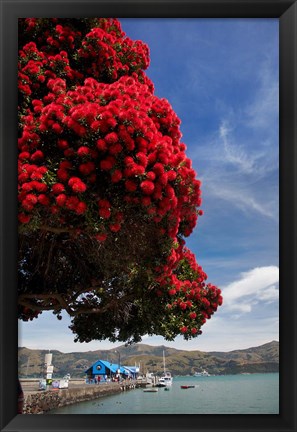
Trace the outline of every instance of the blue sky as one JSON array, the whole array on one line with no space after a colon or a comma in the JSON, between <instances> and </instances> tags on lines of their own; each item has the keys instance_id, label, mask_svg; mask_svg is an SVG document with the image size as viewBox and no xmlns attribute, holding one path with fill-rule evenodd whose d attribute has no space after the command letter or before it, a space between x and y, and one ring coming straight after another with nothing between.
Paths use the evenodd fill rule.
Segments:
<instances>
[{"instance_id":1,"label":"blue sky","mask_svg":"<svg viewBox=\"0 0 297 432\"><path fill-rule=\"evenodd\" d=\"M154 83L156 96L167 99L181 120L182 141L187 145L187 152L202 183L202 207L204 212L193 233L187 240L187 245L195 254L198 262L208 274L208 280L223 289L224 304L202 328L203 334L189 342L179 337L173 342L168 342L160 337L143 337L143 343L154 345L164 344L178 349L212 351L228 351L256 346L279 338L278 294L279 286L279 195L278 84L279 80L278 19L133 19L120 19L123 29L130 38L146 42L150 49L151 63L147 73ZM80 344L72 342L74 338L68 327L70 321L65 314L62 321L58 321L51 313L43 313L39 319L29 323L19 323L19 345L34 349L57 349L63 352L82 351L114 348L122 343L111 344L107 341Z\"/></svg>"}]
</instances>

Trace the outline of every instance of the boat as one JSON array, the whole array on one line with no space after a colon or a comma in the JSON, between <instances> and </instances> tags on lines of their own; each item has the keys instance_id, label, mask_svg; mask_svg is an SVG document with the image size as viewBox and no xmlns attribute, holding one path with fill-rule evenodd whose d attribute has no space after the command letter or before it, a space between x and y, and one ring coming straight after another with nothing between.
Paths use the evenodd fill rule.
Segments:
<instances>
[{"instance_id":1,"label":"boat","mask_svg":"<svg viewBox=\"0 0 297 432\"><path fill-rule=\"evenodd\" d=\"M204 376L202 377L206 376L208 377L211 375L205 370L201 371L203 372L195 372L194 375L196 377Z\"/></svg>"},{"instance_id":2,"label":"boat","mask_svg":"<svg viewBox=\"0 0 297 432\"><path fill-rule=\"evenodd\" d=\"M172 385L173 380L170 372L166 371L162 377L160 377L156 385L158 387L167 387Z\"/></svg>"},{"instance_id":3,"label":"boat","mask_svg":"<svg viewBox=\"0 0 297 432\"><path fill-rule=\"evenodd\" d=\"M158 392L158 389L154 387L150 388L147 388L142 391L144 392Z\"/></svg>"},{"instance_id":4,"label":"boat","mask_svg":"<svg viewBox=\"0 0 297 432\"><path fill-rule=\"evenodd\" d=\"M173 381L173 379L171 373L168 371L166 371L165 356L164 350L163 352L163 366L164 370L163 374L159 379L156 385L156 387L168 387L172 385Z\"/></svg>"},{"instance_id":5,"label":"boat","mask_svg":"<svg viewBox=\"0 0 297 432\"><path fill-rule=\"evenodd\" d=\"M195 388L195 385L182 385L180 386L182 390L183 389Z\"/></svg>"}]
</instances>

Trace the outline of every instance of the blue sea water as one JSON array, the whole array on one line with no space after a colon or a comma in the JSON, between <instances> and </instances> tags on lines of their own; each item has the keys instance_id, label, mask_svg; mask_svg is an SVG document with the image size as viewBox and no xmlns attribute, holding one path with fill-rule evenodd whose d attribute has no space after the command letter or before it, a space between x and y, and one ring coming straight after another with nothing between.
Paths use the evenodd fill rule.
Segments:
<instances>
[{"instance_id":1,"label":"blue sea water","mask_svg":"<svg viewBox=\"0 0 297 432\"><path fill-rule=\"evenodd\" d=\"M279 373L270 374L232 375L202 377L185 376L175 377L169 392L160 387L156 393L146 392L141 389L132 390L118 394L61 408L50 412L49 414L279 414ZM181 385L194 385L194 388L181 389Z\"/></svg>"}]
</instances>

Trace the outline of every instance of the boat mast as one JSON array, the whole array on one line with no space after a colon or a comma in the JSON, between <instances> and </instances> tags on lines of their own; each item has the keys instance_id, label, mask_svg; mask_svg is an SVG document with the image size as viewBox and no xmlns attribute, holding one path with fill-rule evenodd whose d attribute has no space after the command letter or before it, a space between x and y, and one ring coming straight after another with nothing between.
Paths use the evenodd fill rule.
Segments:
<instances>
[{"instance_id":1,"label":"boat mast","mask_svg":"<svg viewBox=\"0 0 297 432\"><path fill-rule=\"evenodd\" d=\"M165 354L163 349L163 361L164 375L165 376L166 369L165 364Z\"/></svg>"}]
</instances>

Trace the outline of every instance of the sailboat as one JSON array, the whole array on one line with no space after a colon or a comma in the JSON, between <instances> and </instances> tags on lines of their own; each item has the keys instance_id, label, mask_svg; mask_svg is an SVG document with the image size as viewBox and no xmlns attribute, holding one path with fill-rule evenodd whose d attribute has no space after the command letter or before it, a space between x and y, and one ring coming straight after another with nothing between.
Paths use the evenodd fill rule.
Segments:
<instances>
[{"instance_id":1,"label":"sailboat","mask_svg":"<svg viewBox=\"0 0 297 432\"><path fill-rule=\"evenodd\" d=\"M171 373L168 371L166 371L165 354L163 349L163 367L164 371L163 374L159 379L156 385L158 387L169 387L172 385L173 381L173 379Z\"/></svg>"}]
</instances>

